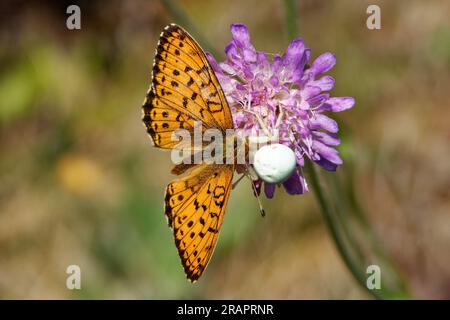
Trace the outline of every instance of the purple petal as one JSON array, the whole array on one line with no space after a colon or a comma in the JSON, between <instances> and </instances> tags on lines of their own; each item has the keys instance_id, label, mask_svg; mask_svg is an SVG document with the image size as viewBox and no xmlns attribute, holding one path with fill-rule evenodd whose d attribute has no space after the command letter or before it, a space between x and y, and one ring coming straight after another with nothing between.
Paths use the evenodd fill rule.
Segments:
<instances>
[{"instance_id":1,"label":"purple petal","mask_svg":"<svg viewBox=\"0 0 450 320\"><path fill-rule=\"evenodd\" d=\"M330 111L337 112L343 111L352 108L355 103L355 99L352 97L334 97L327 100L326 104Z\"/></svg>"},{"instance_id":2,"label":"purple petal","mask_svg":"<svg viewBox=\"0 0 450 320\"><path fill-rule=\"evenodd\" d=\"M315 161L315 162L326 170L329 171L336 171L337 165L332 163L324 158L320 158L322 159Z\"/></svg>"},{"instance_id":3,"label":"purple petal","mask_svg":"<svg viewBox=\"0 0 450 320\"><path fill-rule=\"evenodd\" d=\"M302 99L299 105L299 108L304 111L307 110L308 110L312 107L311 106L307 101ZM300 112L299 115L301 116Z\"/></svg>"},{"instance_id":4,"label":"purple petal","mask_svg":"<svg viewBox=\"0 0 450 320\"><path fill-rule=\"evenodd\" d=\"M311 51L308 47L305 51L306 62L309 61L310 57Z\"/></svg>"},{"instance_id":5,"label":"purple petal","mask_svg":"<svg viewBox=\"0 0 450 320\"><path fill-rule=\"evenodd\" d=\"M332 146L336 146L340 144L340 140L337 136L324 132L316 131L313 133L316 139L327 145Z\"/></svg>"},{"instance_id":6,"label":"purple petal","mask_svg":"<svg viewBox=\"0 0 450 320\"><path fill-rule=\"evenodd\" d=\"M301 90L301 95L304 100L308 100L313 97L314 97L320 93L321 91L322 90L318 87L312 86L308 86Z\"/></svg>"},{"instance_id":7,"label":"purple petal","mask_svg":"<svg viewBox=\"0 0 450 320\"><path fill-rule=\"evenodd\" d=\"M313 144L313 149L322 156L321 157L321 158L325 158L332 163L337 165L341 165L343 162L339 155L338 151L318 141L314 141Z\"/></svg>"},{"instance_id":8,"label":"purple petal","mask_svg":"<svg viewBox=\"0 0 450 320\"><path fill-rule=\"evenodd\" d=\"M316 114L315 118L311 119L311 123L314 129L324 129L330 132L334 133L338 132L338 125L336 121L323 114Z\"/></svg>"},{"instance_id":9,"label":"purple petal","mask_svg":"<svg viewBox=\"0 0 450 320\"><path fill-rule=\"evenodd\" d=\"M308 99L308 103L313 107L317 107L323 104L329 99L330 95L331 94L325 93L321 93L323 94L318 94L309 98ZM317 87L316 87L314 88L319 88Z\"/></svg>"},{"instance_id":10,"label":"purple petal","mask_svg":"<svg viewBox=\"0 0 450 320\"><path fill-rule=\"evenodd\" d=\"M224 72L230 75L235 75L236 73L235 69L233 67L226 63L220 63L219 66ZM213 64L213 68L214 70L214 66Z\"/></svg>"},{"instance_id":11,"label":"purple petal","mask_svg":"<svg viewBox=\"0 0 450 320\"><path fill-rule=\"evenodd\" d=\"M302 166L303 168L304 164L304 160L301 149L297 146L295 149L295 153L298 167L299 166Z\"/></svg>"},{"instance_id":12,"label":"purple petal","mask_svg":"<svg viewBox=\"0 0 450 320\"><path fill-rule=\"evenodd\" d=\"M243 70L245 79L248 81L252 80L254 79L254 75L250 69L251 68L244 68Z\"/></svg>"},{"instance_id":13,"label":"purple petal","mask_svg":"<svg viewBox=\"0 0 450 320\"><path fill-rule=\"evenodd\" d=\"M272 73L276 74L279 73L279 72L282 67L283 62L283 58L280 55L276 54L273 59L273 64L272 62L271 69Z\"/></svg>"},{"instance_id":14,"label":"purple petal","mask_svg":"<svg viewBox=\"0 0 450 320\"><path fill-rule=\"evenodd\" d=\"M309 70L305 71L305 67L310 58L310 49L306 48L303 55L298 67L298 69L301 71L297 72L296 81L298 83L302 86L305 86L309 79L310 79L310 75L308 75ZM297 77L300 76L300 78Z\"/></svg>"},{"instance_id":15,"label":"purple petal","mask_svg":"<svg viewBox=\"0 0 450 320\"><path fill-rule=\"evenodd\" d=\"M289 97L288 99L284 100L283 99L283 104L286 109L294 110L297 105L298 101L299 100L294 97Z\"/></svg>"},{"instance_id":16,"label":"purple petal","mask_svg":"<svg viewBox=\"0 0 450 320\"><path fill-rule=\"evenodd\" d=\"M262 180L258 179L258 180L251 182L254 184L257 194L255 194L255 196L259 195L261 190L262 182Z\"/></svg>"},{"instance_id":17,"label":"purple petal","mask_svg":"<svg viewBox=\"0 0 450 320\"><path fill-rule=\"evenodd\" d=\"M230 43L226 48L226 53L229 59L235 60L236 63L241 63L246 62L253 63L257 61L257 53L250 40L250 35L246 26L242 24L231 24L231 30L233 39ZM237 52L240 52L241 56L239 57ZM243 61L239 58L243 57Z\"/></svg>"},{"instance_id":18,"label":"purple petal","mask_svg":"<svg viewBox=\"0 0 450 320\"><path fill-rule=\"evenodd\" d=\"M208 52L205 52L206 55L208 60L211 65L213 69L216 74L218 73L222 73L222 71L218 63L214 57L213 56L213 55Z\"/></svg>"},{"instance_id":19,"label":"purple petal","mask_svg":"<svg viewBox=\"0 0 450 320\"><path fill-rule=\"evenodd\" d=\"M247 62L253 63L257 61L257 54L255 50L253 49L244 48L243 51L244 60Z\"/></svg>"},{"instance_id":20,"label":"purple petal","mask_svg":"<svg viewBox=\"0 0 450 320\"><path fill-rule=\"evenodd\" d=\"M298 64L301 60L305 49L304 42L301 38L295 38L289 45L286 50L286 53L284 58L285 64L285 65L289 67L296 68Z\"/></svg>"},{"instance_id":21,"label":"purple petal","mask_svg":"<svg viewBox=\"0 0 450 320\"><path fill-rule=\"evenodd\" d=\"M243 24L232 24L231 27L231 31L233 38L238 44L241 47L251 46L250 39L250 35L247 27Z\"/></svg>"},{"instance_id":22,"label":"purple petal","mask_svg":"<svg viewBox=\"0 0 450 320\"><path fill-rule=\"evenodd\" d=\"M303 75L303 70L307 60L307 55L305 55L305 48L304 41L300 38L295 38L289 45L286 51L284 58L284 65L286 68L285 75L286 81L291 82L296 82L300 81L300 80Z\"/></svg>"},{"instance_id":23,"label":"purple petal","mask_svg":"<svg viewBox=\"0 0 450 320\"><path fill-rule=\"evenodd\" d=\"M282 184L287 192L288 193L292 195L297 194L302 194L306 191L307 191L305 182L303 181L297 171L293 171L295 172Z\"/></svg>"},{"instance_id":24,"label":"purple petal","mask_svg":"<svg viewBox=\"0 0 450 320\"><path fill-rule=\"evenodd\" d=\"M305 48L303 39L299 37L297 37L289 44L286 50L285 58L288 60L297 59L301 58L300 57L303 53Z\"/></svg>"},{"instance_id":25,"label":"purple petal","mask_svg":"<svg viewBox=\"0 0 450 320\"><path fill-rule=\"evenodd\" d=\"M275 191L275 184L271 184L265 183L264 186L264 190L266 197L270 199L274 197L273 196Z\"/></svg>"},{"instance_id":26,"label":"purple petal","mask_svg":"<svg viewBox=\"0 0 450 320\"><path fill-rule=\"evenodd\" d=\"M319 87L323 91L327 91L331 90L334 86L335 80L333 77L326 75L328 76L323 76L323 77L317 80L309 82L308 84L311 85Z\"/></svg>"},{"instance_id":27,"label":"purple petal","mask_svg":"<svg viewBox=\"0 0 450 320\"><path fill-rule=\"evenodd\" d=\"M246 91L247 90L246 88L243 84L239 83L237 83L236 86L236 90Z\"/></svg>"},{"instance_id":28,"label":"purple petal","mask_svg":"<svg viewBox=\"0 0 450 320\"><path fill-rule=\"evenodd\" d=\"M265 53L263 52L257 52L257 64L262 68L270 68L270 63Z\"/></svg>"},{"instance_id":29,"label":"purple petal","mask_svg":"<svg viewBox=\"0 0 450 320\"><path fill-rule=\"evenodd\" d=\"M317 75L324 73L328 71L335 65L336 61L336 57L331 53L328 52L323 54L316 58L312 65L310 69L312 71L310 71L314 76Z\"/></svg>"},{"instance_id":30,"label":"purple petal","mask_svg":"<svg viewBox=\"0 0 450 320\"><path fill-rule=\"evenodd\" d=\"M237 48L236 44L232 41L225 47L225 53L229 61L230 60L233 62L242 63L239 61L239 57L237 52Z\"/></svg>"},{"instance_id":31,"label":"purple petal","mask_svg":"<svg viewBox=\"0 0 450 320\"><path fill-rule=\"evenodd\" d=\"M270 84L275 87L276 86L278 85L279 81L278 77L276 76L272 76L269 80Z\"/></svg>"},{"instance_id":32,"label":"purple petal","mask_svg":"<svg viewBox=\"0 0 450 320\"><path fill-rule=\"evenodd\" d=\"M310 49L308 48L306 48L303 54L298 67L301 71L301 77L304 77L303 76L305 66L309 60L310 58ZM297 80L301 80L301 78L300 79Z\"/></svg>"}]
</instances>

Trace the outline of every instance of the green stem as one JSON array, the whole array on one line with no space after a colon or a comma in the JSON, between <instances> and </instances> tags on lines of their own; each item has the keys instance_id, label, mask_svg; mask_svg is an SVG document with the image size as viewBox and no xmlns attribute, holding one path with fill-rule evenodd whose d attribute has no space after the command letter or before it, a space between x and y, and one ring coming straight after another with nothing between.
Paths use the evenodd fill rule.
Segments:
<instances>
[{"instance_id":1,"label":"green stem","mask_svg":"<svg viewBox=\"0 0 450 320\"><path fill-rule=\"evenodd\" d=\"M351 231L350 220L350 212L349 208L348 203L345 198L341 196L341 185L339 179L336 175L332 175L329 179L333 195L338 195L333 197L332 201L336 204L335 209L336 217L334 220L339 223L339 226L344 233L344 237L348 240L347 242L351 248L351 250L355 253L360 264L364 261L364 254L362 248L358 244L354 235Z\"/></svg>"},{"instance_id":2,"label":"green stem","mask_svg":"<svg viewBox=\"0 0 450 320\"><path fill-rule=\"evenodd\" d=\"M306 169L309 174L309 179L321 209L322 214L326 223L328 229L333 239L338 251L346 265L360 286L366 290L377 299L383 299L384 297L383 291L379 290L369 290L366 285L366 275L365 270L362 270L347 246L345 237L341 232L339 228L340 222L336 220L338 218L335 213L330 201L327 201L324 191L321 186L315 167L307 160ZM290 40L296 37L298 29L298 20L296 4L296 0L284 0L286 28L287 34Z\"/></svg>"},{"instance_id":3,"label":"green stem","mask_svg":"<svg viewBox=\"0 0 450 320\"><path fill-rule=\"evenodd\" d=\"M298 28L297 6L297 4L296 0L284 0L285 13L286 27L286 32L289 39L287 40L291 40L293 39L297 36Z\"/></svg>"},{"instance_id":4,"label":"green stem","mask_svg":"<svg viewBox=\"0 0 450 320\"><path fill-rule=\"evenodd\" d=\"M185 10L181 6L176 0L161 0L164 6L171 16L173 17L177 24L179 24L184 28L185 28L196 38L203 48L217 58L220 58L220 54L202 34L196 27L192 22Z\"/></svg>"},{"instance_id":5,"label":"green stem","mask_svg":"<svg viewBox=\"0 0 450 320\"><path fill-rule=\"evenodd\" d=\"M397 293L406 298L413 298L409 291L408 285L398 268L389 258L385 250L381 245L373 229L370 225L365 212L358 199L354 184L353 183L353 170L350 168L346 171L347 175L347 181L346 186L342 186L342 183L337 182L336 193L341 196L345 196L347 198L344 202L348 203L349 210L356 219L356 220L362 228L374 252L391 270L396 280L396 284L399 289ZM352 166L351 160L349 166L350 167ZM338 192L341 190L346 190L343 192Z\"/></svg>"},{"instance_id":6,"label":"green stem","mask_svg":"<svg viewBox=\"0 0 450 320\"><path fill-rule=\"evenodd\" d=\"M377 299L383 299L383 296L381 292L376 290L369 290L366 285L366 273L360 269L358 265L351 254L347 249L345 245L345 240L340 232L337 221L335 221L333 209L327 200L322 188L317 174L316 169L310 161L307 161L306 166L309 178L309 181L313 189L321 209L322 214L339 253L343 259L344 262L354 277L361 286Z\"/></svg>"}]
</instances>

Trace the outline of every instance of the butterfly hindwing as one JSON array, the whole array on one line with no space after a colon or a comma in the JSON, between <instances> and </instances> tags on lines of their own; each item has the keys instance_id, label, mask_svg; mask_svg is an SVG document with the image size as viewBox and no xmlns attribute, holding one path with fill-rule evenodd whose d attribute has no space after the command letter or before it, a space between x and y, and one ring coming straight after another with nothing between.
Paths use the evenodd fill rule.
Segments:
<instances>
[{"instance_id":1,"label":"butterfly hindwing","mask_svg":"<svg viewBox=\"0 0 450 320\"><path fill-rule=\"evenodd\" d=\"M192 171L190 175L176 180L169 184L166 190L165 211L170 225L173 230L176 245L187 276L192 281L197 280L203 273L211 257L215 247L223 220L226 206L230 194L234 168L232 165L200 165Z\"/></svg>"}]
</instances>

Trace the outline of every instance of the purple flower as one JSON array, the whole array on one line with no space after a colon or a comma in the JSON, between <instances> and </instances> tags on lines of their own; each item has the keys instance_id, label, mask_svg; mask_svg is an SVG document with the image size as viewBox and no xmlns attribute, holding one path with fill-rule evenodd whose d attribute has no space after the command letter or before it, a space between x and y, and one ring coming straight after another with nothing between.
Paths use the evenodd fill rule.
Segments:
<instances>
[{"instance_id":1,"label":"purple flower","mask_svg":"<svg viewBox=\"0 0 450 320\"><path fill-rule=\"evenodd\" d=\"M309 66L310 50L301 38L294 39L288 46L284 55L275 54L272 59L270 54L258 51L252 45L247 27L242 24L234 24L230 27L233 38L225 49L226 61L219 63L208 53L208 57L228 100L232 112L235 127L250 133L274 132L278 129L279 142L289 147L294 151L299 169L303 166L307 157L329 171L335 171L342 161L336 148L340 143L340 139L335 135L338 131L338 123L323 112L339 112L353 107L355 100L351 97L330 97L329 91L334 87L334 78L324 74L336 64L336 57L330 53L325 53L316 58ZM297 170L282 184L289 194L301 194L309 190L301 170ZM262 188L268 198L272 198L275 190L275 185L258 180L255 185L259 194Z\"/></svg>"}]
</instances>

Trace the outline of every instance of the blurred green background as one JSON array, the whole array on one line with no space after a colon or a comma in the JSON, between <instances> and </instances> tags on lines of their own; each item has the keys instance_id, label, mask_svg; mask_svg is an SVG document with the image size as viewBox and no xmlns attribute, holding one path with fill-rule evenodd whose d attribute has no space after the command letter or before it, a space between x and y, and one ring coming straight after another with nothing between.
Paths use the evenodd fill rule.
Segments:
<instances>
[{"instance_id":1,"label":"blurred green background","mask_svg":"<svg viewBox=\"0 0 450 320\"><path fill-rule=\"evenodd\" d=\"M273 200L264 200L267 216L262 220L248 182L241 183L232 194L217 248L208 269L198 283L192 285L185 278L163 211L164 187L172 179L170 154L153 148L141 121L141 106L150 82L151 65L158 36L164 26L175 21L161 1L52 1L2 1L0 5L0 298L89 298L147 298L251 298L258 299L349 298L364 299L372 297L359 287L341 260L325 227L313 194L290 196L278 190ZM338 63L330 74L336 78L335 96L355 96L357 103L353 109L338 115L345 143L340 147L345 163L338 174L348 173L378 240L417 298L450 298L450 102L450 1L322 1L304 0L298 2L299 34L312 50L312 58L328 50L336 54ZM257 1L186 0L179 2L200 33L220 53L230 39L229 24L242 21L249 27L255 48L269 52L284 52L289 40L285 35L284 11L281 0ZM366 29L366 8L370 3L381 6L382 30ZM82 271L81 290L67 290L65 269L72 264L80 265ZM81 30L67 30L65 9L74 2L81 7Z\"/></svg>"}]
</instances>

